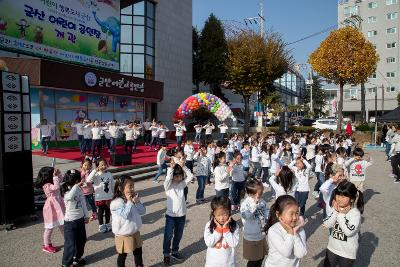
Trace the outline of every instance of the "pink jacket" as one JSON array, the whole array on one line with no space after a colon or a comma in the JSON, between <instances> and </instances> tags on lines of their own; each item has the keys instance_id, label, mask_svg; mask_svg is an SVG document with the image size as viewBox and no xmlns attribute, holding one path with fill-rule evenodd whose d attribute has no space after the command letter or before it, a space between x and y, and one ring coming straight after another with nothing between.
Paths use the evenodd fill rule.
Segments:
<instances>
[{"instance_id":1,"label":"pink jacket","mask_svg":"<svg viewBox=\"0 0 400 267\"><path fill-rule=\"evenodd\" d=\"M81 188L83 192L84 195L89 195L94 193L94 189L92 183L90 182L86 182L86 179L87 177L90 173L90 171L86 171L81 169L81 178L83 183L84 181L84 185Z\"/></svg>"}]
</instances>

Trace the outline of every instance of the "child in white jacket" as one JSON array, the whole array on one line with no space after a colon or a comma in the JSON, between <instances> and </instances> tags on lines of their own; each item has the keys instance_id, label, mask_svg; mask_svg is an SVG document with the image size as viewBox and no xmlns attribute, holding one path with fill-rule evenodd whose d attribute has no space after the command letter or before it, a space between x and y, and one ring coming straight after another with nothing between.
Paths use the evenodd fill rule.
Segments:
<instances>
[{"instance_id":1,"label":"child in white jacket","mask_svg":"<svg viewBox=\"0 0 400 267\"><path fill-rule=\"evenodd\" d=\"M262 199L263 191L263 185L258 179L251 179L246 184L246 192L247 196L241 204L240 212L243 224L243 256L248 262L247 266L257 267L261 267L265 256L267 253L267 249L266 236L264 230L268 217L269 210L266 202Z\"/></svg>"},{"instance_id":2,"label":"child in white jacket","mask_svg":"<svg viewBox=\"0 0 400 267\"><path fill-rule=\"evenodd\" d=\"M229 165L228 167L225 162L226 162L226 154L223 152L221 152L215 156L214 167L212 171L213 175L214 175L215 185L215 189L216 195L217 197L222 196L228 197L229 195L229 173L231 169Z\"/></svg>"},{"instance_id":3,"label":"child in white jacket","mask_svg":"<svg viewBox=\"0 0 400 267\"><path fill-rule=\"evenodd\" d=\"M228 198L224 197L215 197L211 203L211 220L206 224L204 232L204 240L207 247L207 254L205 267L236 267L235 248L239 243L240 237L240 229L238 224L234 220L231 215L231 209L230 211L231 204Z\"/></svg>"},{"instance_id":4,"label":"child in white jacket","mask_svg":"<svg viewBox=\"0 0 400 267\"><path fill-rule=\"evenodd\" d=\"M110 207L113 219L112 222L112 230L115 236L115 240L116 250L118 254L117 262L117 266L121 267L125 266L127 254L133 252L134 258L135 266L140 267L144 266L142 256L142 242L139 230L142 225L142 221L141 217L146 213L146 210L134 188L134 180L129 176L123 175L118 178L115 187L116 189Z\"/></svg>"},{"instance_id":5,"label":"child in white jacket","mask_svg":"<svg viewBox=\"0 0 400 267\"><path fill-rule=\"evenodd\" d=\"M167 174L164 183L164 188L166 193L167 199L166 222L164 233L163 247L164 261L164 265L169 266L171 261L171 257L178 261L182 261L183 259L179 252L179 244L182 237L186 218L186 211L187 213L184 191L185 187L195 178L188 168L184 166L184 159L180 159L179 164L176 164L172 158L171 160L170 166L167 170ZM171 241L173 245L171 250Z\"/></svg>"}]
</instances>

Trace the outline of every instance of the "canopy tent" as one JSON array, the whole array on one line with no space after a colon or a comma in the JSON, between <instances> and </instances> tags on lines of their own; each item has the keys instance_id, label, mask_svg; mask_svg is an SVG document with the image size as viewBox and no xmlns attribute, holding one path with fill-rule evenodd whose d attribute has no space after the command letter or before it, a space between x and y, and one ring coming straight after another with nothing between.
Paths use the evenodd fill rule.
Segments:
<instances>
[{"instance_id":1,"label":"canopy tent","mask_svg":"<svg viewBox=\"0 0 400 267\"><path fill-rule=\"evenodd\" d=\"M377 122L400 122L400 106L390 112L382 116L377 118Z\"/></svg>"}]
</instances>

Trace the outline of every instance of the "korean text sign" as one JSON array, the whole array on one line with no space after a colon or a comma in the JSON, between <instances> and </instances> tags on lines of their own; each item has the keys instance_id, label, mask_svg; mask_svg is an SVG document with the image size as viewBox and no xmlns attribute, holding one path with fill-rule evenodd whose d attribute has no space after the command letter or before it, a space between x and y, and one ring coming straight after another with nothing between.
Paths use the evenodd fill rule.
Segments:
<instances>
[{"instance_id":1,"label":"korean text sign","mask_svg":"<svg viewBox=\"0 0 400 267\"><path fill-rule=\"evenodd\" d=\"M0 48L15 50L22 53L66 61L74 62L80 64L110 69L119 70L120 15L120 0L5 0L1 0L0 5Z\"/></svg>"}]
</instances>

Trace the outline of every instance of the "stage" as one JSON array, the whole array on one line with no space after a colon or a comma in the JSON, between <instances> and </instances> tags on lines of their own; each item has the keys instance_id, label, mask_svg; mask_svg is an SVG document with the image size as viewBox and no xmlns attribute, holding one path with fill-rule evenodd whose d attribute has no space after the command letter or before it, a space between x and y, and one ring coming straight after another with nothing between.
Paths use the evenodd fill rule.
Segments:
<instances>
[{"instance_id":1,"label":"stage","mask_svg":"<svg viewBox=\"0 0 400 267\"><path fill-rule=\"evenodd\" d=\"M82 156L78 147L74 148L49 148L48 153L45 155L39 150L32 151L32 154L49 158L49 162L51 162L51 158L71 160L77 161L81 162L84 157ZM151 163L156 162L156 158L158 150L154 150L154 147L150 152L149 146L139 145L138 144L136 152L132 154L132 165L137 165ZM104 158L109 162L110 158L110 154L107 147L104 147L101 152L100 156ZM117 154L124 154L124 146L120 145L122 146L117 146ZM171 143L167 145L169 149L175 147L176 145L175 143Z\"/></svg>"}]
</instances>

